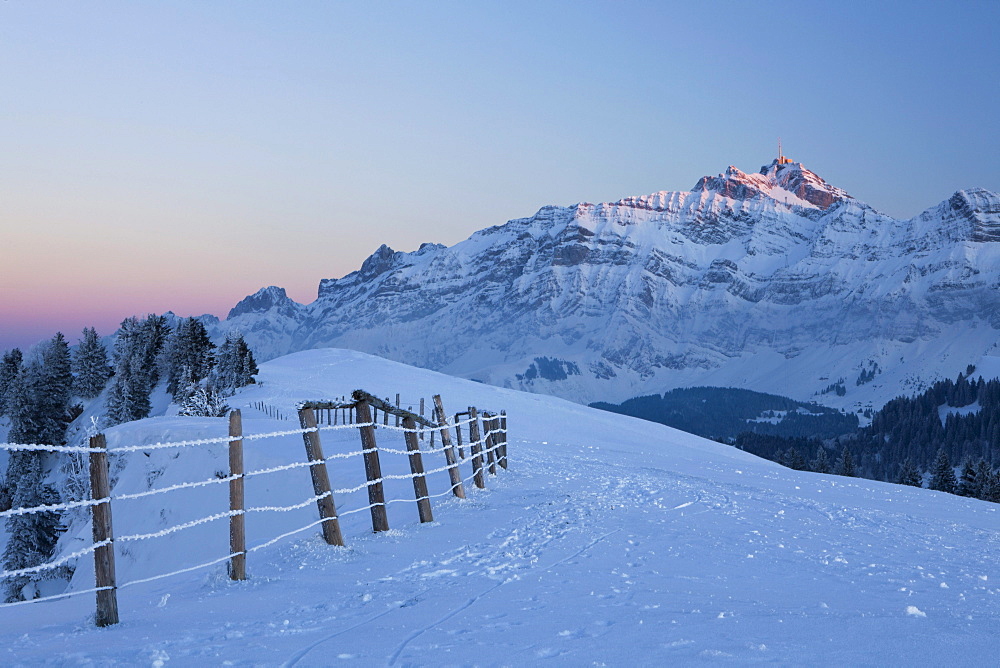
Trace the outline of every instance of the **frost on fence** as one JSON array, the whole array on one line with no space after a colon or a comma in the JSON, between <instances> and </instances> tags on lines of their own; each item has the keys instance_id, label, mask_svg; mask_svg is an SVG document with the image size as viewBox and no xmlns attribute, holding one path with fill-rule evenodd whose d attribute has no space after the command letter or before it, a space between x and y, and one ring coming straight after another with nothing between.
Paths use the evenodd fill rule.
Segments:
<instances>
[{"instance_id":1,"label":"frost on fence","mask_svg":"<svg viewBox=\"0 0 1000 668\"><path fill-rule=\"evenodd\" d=\"M0 571L0 582L73 565L78 560L116 543L126 545L161 539L202 526L239 516L285 515L337 497L348 500L333 520L380 509L384 513L388 505L429 503L431 499L458 496L456 489L482 475L482 462L464 458L416 471L412 463L422 455L447 454L448 442L443 437L436 448L425 442L416 448L408 442L406 449L376 445L328 454L315 461L301 461L260 467L242 472L184 481L140 491L113 493L98 499L84 499L55 504L11 508L0 513L0 520L39 513L62 513L70 510L108 505L113 508L121 504L163 495L186 494L193 490L261 478L293 470L314 468L336 462L339 477L347 474L348 460L359 461L371 456L390 456L395 462L410 463L411 472L392 471L318 493L303 495L299 501L287 503L259 503L228 510L222 508L154 530L137 530L104 540L92 540L90 544L43 563ZM94 447L7 443L0 444L0 450L66 453L81 455L143 453L147 454L161 450L212 447L246 441L261 442L291 436L319 437L356 430L380 430L384 437L393 434L416 443L416 435L433 430L456 430L461 444L492 462L505 460L506 431L496 415L482 416L483 429L480 436L479 418L473 414L463 420L440 419L438 425L399 408L398 413L414 419L415 425L397 424L384 415L381 422L375 417L362 422L327 424L255 434L245 434L142 444L128 444L106 449ZM101 596L120 589L209 567L261 550L329 522L331 518L320 517L282 531L239 552L228 550L190 566L137 578L110 586L99 586L30 600L1 604L5 607L95 593ZM383 498L354 503L355 496L387 483L439 477L471 462L472 472L439 481L433 493L424 491L409 498ZM469 440L463 444L461 440L463 429L469 432ZM164 507L190 505L180 501ZM380 408L396 409L382 402Z\"/></svg>"}]
</instances>

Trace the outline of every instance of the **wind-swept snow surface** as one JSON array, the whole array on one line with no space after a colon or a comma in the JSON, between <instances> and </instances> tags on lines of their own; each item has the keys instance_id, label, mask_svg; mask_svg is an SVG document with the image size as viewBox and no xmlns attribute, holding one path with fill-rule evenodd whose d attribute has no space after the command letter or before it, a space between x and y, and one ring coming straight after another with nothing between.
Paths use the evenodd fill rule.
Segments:
<instances>
[{"instance_id":1,"label":"wind-swept snow surface","mask_svg":"<svg viewBox=\"0 0 1000 668\"><path fill-rule=\"evenodd\" d=\"M472 406L508 412L510 470L488 478L485 492L467 486L469 499L435 498L435 523L420 526L413 503L389 504L390 533L372 534L364 512L344 517L345 548L328 547L313 528L248 556L249 581L230 583L221 565L119 590L121 625L94 628L92 595L0 610L0 664L293 665L665 665L681 663L763 663L783 665L993 664L1000 635L999 506L924 490L789 470L725 446L647 422L590 409L554 398L498 389L348 351L315 349L262 364L259 384L235 398L249 433L296 427L295 423L267 420L249 406L258 401L290 410L297 400L335 398L361 386L375 394L416 398L440 392L450 413ZM134 542L118 557L120 582L226 554L228 532L221 524ZM190 448L154 461L160 451L131 454L117 478L121 493L201 479L226 463L224 449L218 453ZM224 420L154 418L109 430L111 446L184 438L226 433ZM180 519L184 510L207 514L226 498L193 495L156 496L161 509L114 507L116 532L131 532L128 522L146 522L145 531L156 530L162 512ZM300 437L291 436L260 449L248 441L247 466L300 461L304 453ZM309 498L308 475L265 488L247 483L247 504ZM248 525L248 543L264 542L276 531L316 520L314 506L291 518ZM82 590L93 585L83 561L72 586ZM350 510L354 501L337 498L340 512ZM335 487L342 471L331 461Z\"/></svg>"}]
</instances>

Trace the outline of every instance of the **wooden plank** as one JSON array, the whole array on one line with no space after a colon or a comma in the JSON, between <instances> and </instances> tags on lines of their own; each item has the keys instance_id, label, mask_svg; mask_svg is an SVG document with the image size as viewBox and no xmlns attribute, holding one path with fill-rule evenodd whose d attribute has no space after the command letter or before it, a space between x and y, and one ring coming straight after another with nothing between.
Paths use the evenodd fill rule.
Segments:
<instances>
[{"instance_id":1,"label":"wooden plank","mask_svg":"<svg viewBox=\"0 0 1000 668\"><path fill-rule=\"evenodd\" d=\"M303 408L298 411L301 428L312 430L303 433L303 437L308 460L314 464L309 467L315 496L323 498L317 498L317 505L320 517L323 537L329 545L344 546L344 544L333 498L327 469L319 435L315 414L313 408Z\"/></svg>"},{"instance_id":2,"label":"wooden plank","mask_svg":"<svg viewBox=\"0 0 1000 668\"><path fill-rule=\"evenodd\" d=\"M459 424L460 420L461 413L456 413L454 417L455 423L455 429L457 438L458 452L460 459L465 459L465 452L463 446L461 425Z\"/></svg>"},{"instance_id":3,"label":"wooden plank","mask_svg":"<svg viewBox=\"0 0 1000 668\"><path fill-rule=\"evenodd\" d=\"M368 482L368 494L373 528L373 532L385 531L389 529L387 517L379 458L375 436L375 431L372 425L366 424L371 422L371 408L368 401L359 401L356 406L357 415L359 424L368 425L359 427L366 474Z\"/></svg>"},{"instance_id":4,"label":"wooden plank","mask_svg":"<svg viewBox=\"0 0 1000 668\"><path fill-rule=\"evenodd\" d=\"M475 407L469 407L470 423L470 448L472 456L473 469L474 473L474 483L478 489L485 489L485 479L483 473L483 469L482 444L480 435L479 420Z\"/></svg>"},{"instance_id":5,"label":"wooden plank","mask_svg":"<svg viewBox=\"0 0 1000 668\"><path fill-rule=\"evenodd\" d=\"M109 542L94 551L96 588L106 588L96 592L96 612L95 621L98 626L103 627L119 623L119 617L116 593L117 588L116 581L112 518L110 502L110 481L105 434L98 434L90 438L90 474L93 500L108 499L105 502L92 506L92 535L95 544Z\"/></svg>"},{"instance_id":6,"label":"wooden plank","mask_svg":"<svg viewBox=\"0 0 1000 668\"><path fill-rule=\"evenodd\" d=\"M432 396L433 401L435 406L436 416L440 426L440 432L442 443L442 447L445 454L453 495L459 498L465 498L465 494L457 459L454 447L452 443L446 415L440 394Z\"/></svg>"},{"instance_id":7,"label":"wooden plank","mask_svg":"<svg viewBox=\"0 0 1000 668\"><path fill-rule=\"evenodd\" d=\"M404 435L411 471L415 496L417 503L419 518L421 523L432 522L433 518L419 445L415 430L417 424L410 418L403 418Z\"/></svg>"},{"instance_id":8,"label":"wooden plank","mask_svg":"<svg viewBox=\"0 0 1000 668\"><path fill-rule=\"evenodd\" d=\"M495 454L497 446L497 442L495 437L494 418L492 414L483 412L483 427L485 434L484 444L488 465L488 470L490 475L496 475L496 471Z\"/></svg>"},{"instance_id":9,"label":"wooden plank","mask_svg":"<svg viewBox=\"0 0 1000 668\"><path fill-rule=\"evenodd\" d=\"M505 411L501 411L500 418L500 426L501 432L500 436L502 444L500 450L502 456L499 462L504 469L508 469L507 437L507 417Z\"/></svg>"},{"instance_id":10,"label":"wooden plank","mask_svg":"<svg viewBox=\"0 0 1000 668\"><path fill-rule=\"evenodd\" d=\"M246 565L244 475L243 446L241 412L237 409L230 412L229 420L229 454L230 476L235 478L229 481L230 501L230 512L239 512L230 516L230 552L232 556L229 565L229 575L232 580L246 580Z\"/></svg>"}]
</instances>

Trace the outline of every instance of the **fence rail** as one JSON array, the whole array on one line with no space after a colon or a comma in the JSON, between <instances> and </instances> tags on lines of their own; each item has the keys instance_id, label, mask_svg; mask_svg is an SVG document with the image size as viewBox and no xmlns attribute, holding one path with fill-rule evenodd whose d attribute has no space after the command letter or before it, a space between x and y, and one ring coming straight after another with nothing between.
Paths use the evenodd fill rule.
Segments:
<instances>
[{"instance_id":1,"label":"fence rail","mask_svg":"<svg viewBox=\"0 0 1000 668\"><path fill-rule=\"evenodd\" d=\"M372 531L377 533L389 529L388 506L394 503L415 503L421 523L433 521L432 499L450 496L465 499L465 485L472 481L478 489L485 488L484 457L490 474L496 475L496 465L507 469L506 413L480 413L472 406L449 422L439 394L434 396L434 420L400 407L398 397L395 405L359 389L348 399L304 402L296 406L301 428L244 435L240 410L231 411L227 436L108 448L103 433L90 438L89 447L51 446L36 444L0 444L0 449L89 454L92 498L51 505L13 508L0 513L0 518L89 507L93 517L93 543L89 546L45 563L0 572L0 581L52 570L92 553L95 561L95 588L0 605L6 607L93 593L97 595L96 625L103 626L118 623L117 590L227 562L230 579L245 580L247 555L317 526L329 545L345 545L339 519L365 510L371 514ZM132 493L111 493L108 454L225 444L229 445L229 474ZM200 564L118 584L115 570L115 544L154 539L224 519L229 519L229 554ZM119 502L218 484L229 484L229 509L151 532L114 536L111 507ZM312 481L312 496L295 504L247 506L244 483L247 479L307 467ZM243 442L301 434L305 447L305 461L244 471ZM305 508L315 503L320 519L247 548L245 520L247 513L282 513ZM361 456L365 466L365 481L350 487L332 488L327 463ZM324 433L358 429L361 449L324 455L321 439ZM385 499L384 482L410 479L413 485L413 499ZM380 455L405 455L411 472L402 474L382 474ZM338 513L335 497L366 491L369 504ZM375 432L380 428L402 435L405 449L380 446ZM442 492L430 494L427 477L448 472L449 487ZM472 455L470 474L464 478L460 467L467 461L462 447L464 430L468 436L467 444ZM273 418L284 414L278 409L259 402L251 406ZM425 469L424 456L444 455L444 464ZM420 440L427 433L431 433L431 444L421 447ZM450 438L453 429L460 447L456 449ZM434 433L440 434L440 447L434 447Z\"/></svg>"}]
</instances>

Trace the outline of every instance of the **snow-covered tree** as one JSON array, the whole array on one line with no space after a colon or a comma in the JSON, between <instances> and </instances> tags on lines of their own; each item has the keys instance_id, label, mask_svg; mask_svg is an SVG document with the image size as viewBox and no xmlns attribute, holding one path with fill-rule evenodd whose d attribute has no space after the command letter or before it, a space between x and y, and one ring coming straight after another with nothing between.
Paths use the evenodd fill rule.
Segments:
<instances>
[{"instance_id":1,"label":"snow-covered tree","mask_svg":"<svg viewBox=\"0 0 1000 668\"><path fill-rule=\"evenodd\" d=\"M221 417L228 415L230 409L221 395L212 389L207 389L200 385L196 385L183 403L178 414L184 416Z\"/></svg>"},{"instance_id":2,"label":"snow-covered tree","mask_svg":"<svg viewBox=\"0 0 1000 668\"><path fill-rule=\"evenodd\" d=\"M0 361L0 415L4 415L8 414L8 392L12 387L14 382L21 370L23 362L23 355L19 348L14 348L3 355L2 361Z\"/></svg>"},{"instance_id":3,"label":"snow-covered tree","mask_svg":"<svg viewBox=\"0 0 1000 668\"><path fill-rule=\"evenodd\" d=\"M951 493L955 493L957 488L957 483L955 474L948 457L943 448L939 449L934 463L932 469L932 475L929 487L931 489Z\"/></svg>"},{"instance_id":4,"label":"snow-covered tree","mask_svg":"<svg viewBox=\"0 0 1000 668\"><path fill-rule=\"evenodd\" d=\"M211 380L212 387L225 396L231 396L238 388L255 383L254 376L259 372L253 355L240 333L230 333L219 349L216 356L217 361Z\"/></svg>"},{"instance_id":5,"label":"snow-covered tree","mask_svg":"<svg viewBox=\"0 0 1000 668\"><path fill-rule=\"evenodd\" d=\"M108 419L115 424L147 417L151 409L149 397L159 378L157 359L164 344L168 330L165 317L150 315L143 322L133 316L122 322L114 347L115 368L107 403Z\"/></svg>"},{"instance_id":6,"label":"snow-covered tree","mask_svg":"<svg viewBox=\"0 0 1000 668\"><path fill-rule=\"evenodd\" d=\"M179 323L168 343L166 357L167 389L176 401L183 401L189 388L207 378L214 364L213 350L216 346L210 341L207 331L202 323L194 318L186 318Z\"/></svg>"},{"instance_id":7,"label":"snow-covered tree","mask_svg":"<svg viewBox=\"0 0 1000 668\"><path fill-rule=\"evenodd\" d=\"M957 494L974 498L980 498L982 483L978 479L976 466L971 459L966 459L963 463L962 470L958 480L956 491Z\"/></svg>"},{"instance_id":8,"label":"snow-covered tree","mask_svg":"<svg viewBox=\"0 0 1000 668\"><path fill-rule=\"evenodd\" d=\"M103 390L112 373L112 369L108 362L108 353L94 328L84 328L83 337L73 356L73 371L75 375L73 390L77 396L87 399L96 398Z\"/></svg>"}]
</instances>

